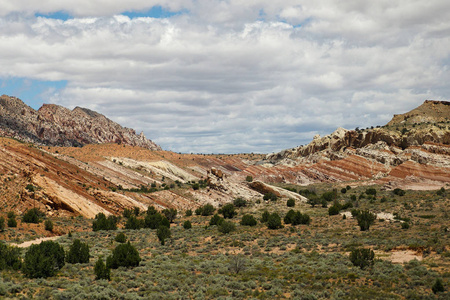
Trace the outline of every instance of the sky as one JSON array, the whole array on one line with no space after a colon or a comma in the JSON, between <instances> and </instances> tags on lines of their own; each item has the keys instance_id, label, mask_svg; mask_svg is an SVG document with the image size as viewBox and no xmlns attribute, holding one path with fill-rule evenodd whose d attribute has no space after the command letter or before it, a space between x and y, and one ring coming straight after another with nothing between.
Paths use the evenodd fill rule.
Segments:
<instances>
[{"instance_id":1,"label":"sky","mask_svg":"<svg viewBox=\"0 0 450 300\"><path fill-rule=\"evenodd\" d=\"M68 1L60 0L0 0L0 93L18 97L36 110L44 103L52 103L71 108L79 106L95 110L122 125L142 132L165 150L186 153L269 153L309 143L315 134L327 135L339 127L350 129L384 125L396 114L407 112L423 103L425 99L446 100L450 99L450 1L434 0L379 0L375 1L299 0L131 0L123 1L89 0Z\"/></svg>"}]
</instances>

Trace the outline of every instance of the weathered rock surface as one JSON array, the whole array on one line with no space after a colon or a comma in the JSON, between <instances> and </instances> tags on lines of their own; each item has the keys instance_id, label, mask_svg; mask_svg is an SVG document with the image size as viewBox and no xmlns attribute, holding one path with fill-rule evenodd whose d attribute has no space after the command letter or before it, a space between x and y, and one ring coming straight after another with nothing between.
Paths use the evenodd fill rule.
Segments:
<instances>
[{"instance_id":1,"label":"weathered rock surface","mask_svg":"<svg viewBox=\"0 0 450 300\"><path fill-rule=\"evenodd\" d=\"M85 108L76 107L73 111L57 105L49 104L45 104L37 111L23 103L20 99L4 95L0 97L0 135L11 137L24 141L42 145L61 146L82 146L88 144L113 143L144 147L153 150L161 150L161 148L153 142L145 137L143 134L137 135L133 129L125 128L98 113Z\"/></svg>"}]
</instances>

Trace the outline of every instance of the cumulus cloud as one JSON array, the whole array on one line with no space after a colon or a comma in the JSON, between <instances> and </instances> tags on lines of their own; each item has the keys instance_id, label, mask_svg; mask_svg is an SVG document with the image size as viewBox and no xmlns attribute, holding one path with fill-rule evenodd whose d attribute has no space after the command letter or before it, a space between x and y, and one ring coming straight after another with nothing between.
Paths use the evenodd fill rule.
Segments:
<instances>
[{"instance_id":1,"label":"cumulus cloud","mask_svg":"<svg viewBox=\"0 0 450 300\"><path fill-rule=\"evenodd\" d=\"M271 152L307 143L313 135L329 133L339 126L351 128L385 124L396 113L402 113L417 106L426 99L449 99L450 23L450 5L442 1L388 1L339 3L335 1L241 1L237 0L221 1L129 1L121 3L106 1L40 1L38 5L31 1L0 1L0 64L0 78L18 77L46 81L67 81L65 88L46 92L44 101L71 107L82 106L95 110L126 126L141 130L165 149L183 152ZM171 12L184 12L168 18L128 18L123 12L148 10L156 4ZM74 17L64 21L34 15L63 11Z\"/></svg>"}]
</instances>

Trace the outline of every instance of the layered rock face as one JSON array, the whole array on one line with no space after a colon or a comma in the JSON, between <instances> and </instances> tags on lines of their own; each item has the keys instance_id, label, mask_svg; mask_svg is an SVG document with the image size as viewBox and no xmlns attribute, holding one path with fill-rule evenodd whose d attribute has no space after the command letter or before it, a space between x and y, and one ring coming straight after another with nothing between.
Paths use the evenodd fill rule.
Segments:
<instances>
[{"instance_id":1,"label":"layered rock face","mask_svg":"<svg viewBox=\"0 0 450 300\"><path fill-rule=\"evenodd\" d=\"M323 137L315 136L312 142L305 146L298 147L267 155L265 162L275 166L279 173L285 173L277 181L287 181L307 184L313 182L361 180L377 180L381 182L395 178L406 178L410 176L423 180L428 180L446 183L450 183L450 102L427 100L419 107L407 113L395 116L385 127L360 130L348 130L339 128L331 134ZM296 167L296 177L287 179L286 171Z\"/></svg>"},{"instance_id":2,"label":"layered rock face","mask_svg":"<svg viewBox=\"0 0 450 300\"><path fill-rule=\"evenodd\" d=\"M77 107L72 110L56 105L49 104L45 104L37 111L28 106L19 99L14 97L4 95L0 97L0 135L11 137L24 141L43 145L58 146L82 146L88 144L115 143L142 147L153 150L161 150L161 148L153 142L145 137L143 134L137 135L133 129L125 128L96 112L83 108Z\"/></svg>"}]
</instances>

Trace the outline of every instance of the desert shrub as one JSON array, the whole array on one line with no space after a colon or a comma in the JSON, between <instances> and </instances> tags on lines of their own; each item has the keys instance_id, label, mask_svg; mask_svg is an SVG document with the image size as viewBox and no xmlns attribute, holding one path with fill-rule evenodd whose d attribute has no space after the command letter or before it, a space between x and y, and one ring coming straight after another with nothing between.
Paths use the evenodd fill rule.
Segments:
<instances>
[{"instance_id":1,"label":"desert shrub","mask_svg":"<svg viewBox=\"0 0 450 300\"><path fill-rule=\"evenodd\" d=\"M299 211L290 210L286 215L284 218L284 223L293 225L293 226L301 224L308 224L310 223L310 219L309 215L305 214L303 214Z\"/></svg>"},{"instance_id":2,"label":"desert shrub","mask_svg":"<svg viewBox=\"0 0 450 300\"><path fill-rule=\"evenodd\" d=\"M325 201L330 202L336 198L336 193L333 191L330 191L323 193L321 197L321 198L327 200Z\"/></svg>"},{"instance_id":3,"label":"desert shrub","mask_svg":"<svg viewBox=\"0 0 450 300\"><path fill-rule=\"evenodd\" d=\"M139 219L134 215L130 215L127 220L124 227L126 228L124 229L129 229L136 230L141 228L144 227L145 223L145 221L141 219Z\"/></svg>"},{"instance_id":4,"label":"desert shrub","mask_svg":"<svg viewBox=\"0 0 450 300\"><path fill-rule=\"evenodd\" d=\"M242 217L240 224L246 226L255 226L257 224L257 220L251 215L247 214Z\"/></svg>"},{"instance_id":5,"label":"desert shrub","mask_svg":"<svg viewBox=\"0 0 450 300\"><path fill-rule=\"evenodd\" d=\"M192 216L193 213L191 209L188 209L187 211L186 209L185 216L189 217Z\"/></svg>"},{"instance_id":6,"label":"desert shrub","mask_svg":"<svg viewBox=\"0 0 450 300\"><path fill-rule=\"evenodd\" d=\"M171 237L171 232L170 228L161 225L158 229L157 232L157 236L161 243L161 245L164 245L166 239Z\"/></svg>"},{"instance_id":7,"label":"desert shrub","mask_svg":"<svg viewBox=\"0 0 450 300\"><path fill-rule=\"evenodd\" d=\"M37 208L33 208L28 210L27 210L23 216L22 217L22 221L26 223L39 223L41 219L41 218L45 216L46 215Z\"/></svg>"},{"instance_id":8,"label":"desert shrub","mask_svg":"<svg viewBox=\"0 0 450 300\"><path fill-rule=\"evenodd\" d=\"M110 268L107 267L104 262L102 257L99 257L94 267L95 279L98 280L104 279L106 280L110 280Z\"/></svg>"},{"instance_id":9,"label":"desert shrub","mask_svg":"<svg viewBox=\"0 0 450 300\"><path fill-rule=\"evenodd\" d=\"M116 269L119 267L133 267L138 266L141 259L138 252L135 247L128 243L121 244L117 245L112 254L107 258L106 267L109 268Z\"/></svg>"},{"instance_id":10,"label":"desert shrub","mask_svg":"<svg viewBox=\"0 0 450 300\"><path fill-rule=\"evenodd\" d=\"M147 210L146 214L149 215L153 215L158 213L158 212L155 208L154 206L149 206L147 209Z\"/></svg>"},{"instance_id":11,"label":"desert shrub","mask_svg":"<svg viewBox=\"0 0 450 300\"><path fill-rule=\"evenodd\" d=\"M147 214L147 215L144 220L144 224L146 228L155 229L157 229L161 224L163 218L161 214L157 213L153 214Z\"/></svg>"},{"instance_id":12,"label":"desert shrub","mask_svg":"<svg viewBox=\"0 0 450 300\"><path fill-rule=\"evenodd\" d=\"M393 193L396 195L400 196L404 196L406 192L403 190L399 188L397 188L393 190Z\"/></svg>"},{"instance_id":13,"label":"desert shrub","mask_svg":"<svg viewBox=\"0 0 450 300\"><path fill-rule=\"evenodd\" d=\"M333 205L328 208L328 213L330 216L334 215L338 215L340 211L341 208L340 205Z\"/></svg>"},{"instance_id":14,"label":"desert shrub","mask_svg":"<svg viewBox=\"0 0 450 300\"><path fill-rule=\"evenodd\" d=\"M17 270L20 269L21 265L20 248L7 245L2 242L0 242L0 270L9 269Z\"/></svg>"},{"instance_id":15,"label":"desert shrub","mask_svg":"<svg viewBox=\"0 0 450 300\"><path fill-rule=\"evenodd\" d=\"M432 290L434 294L436 294L440 292L444 292L444 290L445 290L441 279L439 278L437 278L434 283L432 287Z\"/></svg>"},{"instance_id":16,"label":"desert shrub","mask_svg":"<svg viewBox=\"0 0 450 300\"><path fill-rule=\"evenodd\" d=\"M344 210L350 208L354 207L353 206L352 202L350 201L348 201L343 204L345 205L342 205L341 209Z\"/></svg>"},{"instance_id":17,"label":"desert shrub","mask_svg":"<svg viewBox=\"0 0 450 300\"><path fill-rule=\"evenodd\" d=\"M190 221L188 220L186 220L183 224L183 228L186 229L191 229L192 227L192 225Z\"/></svg>"},{"instance_id":18,"label":"desert shrub","mask_svg":"<svg viewBox=\"0 0 450 300\"><path fill-rule=\"evenodd\" d=\"M122 232L120 233L118 233L115 238L115 241L119 243L124 243L128 240L127 239L126 235Z\"/></svg>"},{"instance_id":19,"label":"desert shrub","mask_svg":"<svg viewBox=\"0 0 450 300\"><path fill-rule=\"evenodd\" d=\"M174 223L173 222L177 215L177 210L173 208L168 208L170 209L164 209L162 212L163 215L168 219L170 223Z\"/></svg>"},{"instance_id":20,"label":"desert shrub","mask_svg":"<svg viewBox=\"0 0 450 300\"><path fill-rule=\"evenodd\" d=\"M441 189L437 191L437 195L440 196L444 196L446 195L446 191L444 187L441 187Z\"/></svg>"},{"instance_id":21,"label":"desert shrub","mask_svg":"<svg viewBox=\"0 0 450 300\"><path fill-rule=\"evenodd\" d=\"M16 216L14 212L13 211L9 211L7 214L7 218L15 218Z\"/></svg>"},{"instance_id":22,"label":"desert shrub","mask_svg":"<svg viewBox=\"0 0 450 300\"><path fill-rule=\"evenodd\" d=\"M278 196L271 192L266 193L263 197L263 201L264 200L276 201L278 198Z\"/></svg>"},{"instance_id":23,"label":"desert shrub","mask_svg":"<svg viewBox=\"0 0 450 300\"><path fill-rule=\"evenodd\" d=\"M373 224L376 219L376 215L374 214L373 214L367 210L364 210L357 214L356 218L361 231L365 231L369 229L369 227Z\"/></svg>"},{"instance_id":24,"label":"desert shrub","mask_svg":"<svg viewBox=\"0 0 450 300\"><path fill-rule=\"evenodd\" d=\"M217 214L216 214L212 217L211 218L209 224L210 226L219 225L225 220Z\"/></svg>"},{"instance_id":25,"label":"desert shrub","mask_svg":"<svg viewBox=\"0 0 450 300\"><path fill-rule=\"evenodd\" d=\"M322 199L320 198L316 195L312 195L308 196L308 198L307 203L311 205L311 207L315 207L315 206L320 204L322 201ZM326 204L326 200L324 200L323 201L325 201L325 205Z\"/></svg>"},{"instance_id":26,"label":"desert shrub","mask_svg":"<svg viewBox=\"0 0 450 300\"><path fill-rule=\"evenodd\" d=\"M262 215L261 220L262 223L266 223L269 220L270 214L267 210L265 210Z\"/></svg>"},{"instance_id":27,"label":"desert shrub","mask_svg":"<svg viewBox=\"0 0 450 300\"><path fill-rule=\"evenodd\" d=\"M4 217L0 217L0 231L4 231L5 227L5 221Z\"/></svg>"},{"instance_id":28,"label":"desert shrub","mask_svg":"<svg viewBox=\"0 0 450 300\"><path fill-rule=\"evenodd\" d=\"M382 203L387 202L388 199L384 196L383 196L380 201Z\"/></svg>"},{"instance_id":29,"label":"desert shrub","mask_svg":"<svg viewBox=\"0 0 450 300\"><path fill-rule=\"evenodd\" d=\"M58 243L51 241L44 241L39 244L31 245L25 255L22 270L26 277L31 278L38 278L42 277L44 278L54 276L58 270L64 266L65 259L65 255L64 250Z\"/></svg>"},{"instance_id":30,"label":"desert shrub","mask_svg":"<svg viewBox=\"0 0 450 300\"><path fill-rule=\"evenodd\" d=\"M370 188L366 189L365 193L368 195L371 195L376 196L377 192L375 188Z\"/></svg>"},{"instance_id":31,"label":"desert shrub","mask_svg":"<svg viewBox=\"0 0 450 300\"><path fill-rule=\"evenodd\" d=\"M242 207L246 207L247 205L247 201L241 197L239 197L235 199L234 198L233 205L238 208Z\"/></svg>"},{"instance_id":32,"label":"desert shrub","mask_svg":"<svg viewBox=\"0 0 450 300\"><path fill-rule=\"evenodd\" d=\"M49 219L47 219L44 223L45 230L52 232L53 230L53 222Z\"/></svg>"},{"instance_id":33,"label":"desert shrub","mask_svg":"<svg viewBox=\"0 0 450 300\"><path fill-rule=\"evenodd\" d=\"M231 257L229 262L228 269L232 272L236 274L240 273L241 271L245 270L246 266L246 259L241 255L236 255Z\"/></svg>"},{"instance_id":34,"label":"desert shrub","mask_svg":"<svg viewBox=\"0 0 450 300\"><path fill-rule=\"evenodd\" d=\"M281 223L281 219L277 212L271 213L267 221L267 225L269 229L278 229L283 227Z\"/></svg>"},{"instance_id":35,"label":"desert shrub","mask_svg":"<svg viewBox=\"0 0 450 300\"><path fill-rule=\"evenodd\" d=\"M248 182L252 182L253 181L253 177L249 175L246 176L246 181Z\"/></svg>"},{"instance_id":36,"label":"desert shrub","mask_svg":"<svg viewBox=\"0 0 450 300\"><path fill-rule=\"evenodd\" d=\"M356 195L351 195L350 198L351 201L354 202L358 199L357 198Z\"/></svg>"},{"instance_id":37,"label":"desert shrub","mask_svg":"<svg viewBox=\"0 0 450 300\"><path fill-rule=\"evenodd\" d=\"M408 224L410 223L404 222L401 223L401 228L407 230L405 229L409 229L410 225Z\"/></svg>"},{"instance_id":38,"label":"desert shrub","mask_svg":"<svg viewBox=\"0 0 450 300\"><path fill-rule=\"evenodd\" d=\"M295 199L289 198L291 199L288 199L286 203L287 207L294 207L295 205Z\"/></svg>"},{"instance_id":39,"label":"desert shrub","mask_svg":"<svg viewBox=\"0 0 450 300\"><path fill-rule=\"evenodd\" d=\"M132 210L131 209L125 208L122 215L123 215L124 218L130 218L133 214Z\"/></svg>"},{"instance_id":40,"label":"desert shrub","mask_svg":"<svg viewBox=\"0 0 450 300\"><path fill-rule=\"evenodd\" d=\"M295 217L295 211L291 209L292 210L289 210L284 218L284 223L287 224L291 224L293 220Z\"/></svg>"},{"instance_id":41,"label":"desert shrub","mask_svg":"<svg viewBox=\"0 0 450 300\"><path fill-rule=\"evenodd\" d=\"M89 247L87 243L82 243L79 239L75 239L72 244L66 256L66 260L67 262L72 264L81 263L88 263L89 261Z\"/></svg>"},{"instance_id":42,"label":"desert shrub","mask_svg":"<svg viewBox=\"0 0 450 300\"><path fill-rule=\"evenodd\" d=\"M211 205L211 204L207 204L203 206L196 209L195 212L196 215L208 216L213 214L215 210L214 206Z\"/></svg>"},{"instance_id":43,"label":"desert shrub","mask_svg":"<svg viewBox=\"0 0 450 300\"><path fill-rule=\"evenodd\" d=\"M94 221L93 222L93 231L104 230L116 230L117 228L117 221L118 221L116 217L111 215L107 217L106 217L104 213L98 213L95 217Z\"/></svg>"},{"instance_id":44,"label":"desert shrub","mask_svg":"<svg viewBox=\"0 0 450 300\"><path fill-rule=\"evenodd\" d=\"M230 219L234 217L237 213L233 204L227 204L217 211L222 214L225 219Z\"/></svg>"},{"instance_id":45,"label":"desert shrub","mask_svg":"<svg viewBox=\"0 0 450 300\"><path fill-rule=\"evenodd\" d=\"M9 217L7 223L8 227L17 227L17 221L14 215L13 217Z\"/></svg>"},{"instance_id":46,"label":"desert shrub","mask_svg":"<svg viewBox=\"0 0 450 300\"><path fill-rule=\"evenodd\" d=\"M372 266L374 262L374 258L375 256L374 252L370 249L359 248L351 251L350 256L350 261L354 264L352 265L357 266L363 269L368 266Z\"/></svg>"},{"instance_id":47,"label":"desert shrub","mask_svg":"<svg viewBox=\"0 0 450 300\"><path fill-rule=\"evenodd\" d=\"M219 225L218 226L218 231L224 234L227 234L235 230L235 224L233 222L229 221L224 221Z\"/></svg>"},{"instance_id":48,"label":"desert shrub","mask_svg":"<svg viewBox=\"0 0 450 300\"><path fill-rule=\"evenodd\" d=\"M348 191L347 190L346 188L342 188L341 191L342 194L344 194Z\"/></svg>"}]
</instances>

